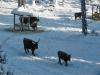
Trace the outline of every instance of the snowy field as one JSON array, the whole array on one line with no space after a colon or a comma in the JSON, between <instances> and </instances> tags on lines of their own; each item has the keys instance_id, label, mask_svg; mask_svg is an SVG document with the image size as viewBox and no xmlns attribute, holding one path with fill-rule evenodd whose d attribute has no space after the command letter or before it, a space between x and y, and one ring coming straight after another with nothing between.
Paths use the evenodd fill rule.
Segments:
<instances>
[{"instance_id":1,"label":"snowy field","mask_svg":"<svg viewBox=\"0 0 100 75\"><path fill-rule=\"evenodd\" d=\"M36 11L38 13L40 20L37 26L47 31L43 32L19 32L13 32L5 30L8 28L12 28L13 26L13 16L11 13L12 10L17 7L17 4L15 3L5 3L4 1L4 5L0 9L0 50L2 50L7 53L7 69L14 73L14 75L100 75L100 21L96 21L87 19L89 34L90 32L91 30L95 30L98 34L97 36L90 34L86 35L88 36L84 36L81 32L81 20L74 20L74 13L78 11L80 11L80 4L78 0L72 1L74 0L69 0L66 5L62 7L63 6L56 5L54 11L48 11L47 8L42 12ZM38 41L40 38L39 44L39 48L34 52L38 55L36 57L32 56L31 52L31 50L29 54L26 54L23 47L23 39L24 37L29 38L33 40ZM66 52L72 56L71 61L68 62L68 66L58 64L58 63L57 51L61 50L62 50ZM89 6L87 6L89 11L87 11L89 15L90 14L91 16L91 7ZM33 6L36 8L41 9L41 7L39 6ZM19 22L18 18L17 21L18 22ZM42 7L43 9L44 10L44 7ZM11 6L6 6L9 5Z\"/></svg>"}]
</instances>

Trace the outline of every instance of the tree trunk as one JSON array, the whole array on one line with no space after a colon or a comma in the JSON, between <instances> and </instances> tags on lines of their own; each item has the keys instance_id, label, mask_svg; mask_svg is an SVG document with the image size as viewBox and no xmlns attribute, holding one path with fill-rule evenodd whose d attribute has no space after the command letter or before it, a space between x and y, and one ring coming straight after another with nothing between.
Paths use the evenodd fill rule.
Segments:
<instances>
[{"instance_id":1,"label":"tree trunk","mask_svg":"<svg viewBox=\"0 0 100 75\"><path fill-rule=\"evenodd\" d=\"M20 7L20 0L18 0L18 7Z\"/></svg>"},{"instance_id":2,"label":"tree trunk","mask_svg":"<svg viewBox=\"0 0 100 75\"><path fill-rule=\"evenodd\" d=\"M26 0L18 0L18 7L19 7L23 5L25 7Z\"/></svg>"},{"instance_id":3,"label":"tree trunk","mask_svg":"<svg viewBox=\"0 0 100 75\"><path fill-rule=\"evenodd\" d=\"M82 17L82 33L85 35L87 35L87 26L86 15L86 11L85 0L81 0L81 5Z\"/></svg>"}]
</instances>

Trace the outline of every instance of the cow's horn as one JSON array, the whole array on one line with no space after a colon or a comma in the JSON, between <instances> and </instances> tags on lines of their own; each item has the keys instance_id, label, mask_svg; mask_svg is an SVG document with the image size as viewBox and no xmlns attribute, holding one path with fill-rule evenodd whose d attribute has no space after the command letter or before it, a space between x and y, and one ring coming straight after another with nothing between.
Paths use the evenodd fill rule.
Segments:
<instances>
[{"instance_id":1,"label":"cow's horn","mask_svg":"<svg viewBox=\"0 0 100 75\"><path fill-rule=\"evenodd\" d=\"M40 37L38 41L39 42L40 41Z\"/></svg>"}]
</instances>

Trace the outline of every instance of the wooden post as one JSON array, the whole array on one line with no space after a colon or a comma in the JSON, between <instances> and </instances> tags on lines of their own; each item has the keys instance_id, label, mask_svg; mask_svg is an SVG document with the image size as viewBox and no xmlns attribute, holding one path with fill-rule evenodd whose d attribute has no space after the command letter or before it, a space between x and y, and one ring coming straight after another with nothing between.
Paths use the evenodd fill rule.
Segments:
<instances>
[{"instance_id":1,"label":"wooden post","mask_svg":"<svg viewBox=\"0 0 100 75\"><path fill-rule=\"evenodd\" d=\"M99 7L99 19L100 17L100 5Z\"/></svg>"},{"instance_id":2,"label":"wooden post","mask_svg":"<svg viewBox=\"0 0 100 75\"><path fill-rule=\"evenodd\" d=\"M23 15L20 15L21 24L20 25L20 31L23 31Z\"/></svg>"},{"instance_id":3,"label":"wooden post","mask_svg":"<svg viewBox=\"0 0 100 75\"><path fill-rule=\"evenodd\" d=\"M15 30L15 13L14 15L14 32Z\"/></svg>"},{"instance_id":4,"label":"wooden post","mask_svg":"<svg viewBox=\"0 0 100 75\"><path fill-rule=\"evenodd\" d=\"M99 6L97 4L96 9L97 14L98 12Z\"/></svg>"},{"instance_id":5,"label":"wooden post","mask_svg":"<svg viewBox=\"0 0 100 75\"><path fill-rule=\"evenodd\" d=\"M93 12L94 6L92 4L92 20L93 18Z\"/></svg>"},{"instance_id":6,"label":"wooden post","mask_svg":"<svg viewBox=\"0 0 100 75\"><path fill-rule=\"evenodd\" d=\"M28 30L30 30L30 28L29 28L31 25L31 24L30 20L31 16L29 16L29 20Z\"/></svg>"}]
</instances>

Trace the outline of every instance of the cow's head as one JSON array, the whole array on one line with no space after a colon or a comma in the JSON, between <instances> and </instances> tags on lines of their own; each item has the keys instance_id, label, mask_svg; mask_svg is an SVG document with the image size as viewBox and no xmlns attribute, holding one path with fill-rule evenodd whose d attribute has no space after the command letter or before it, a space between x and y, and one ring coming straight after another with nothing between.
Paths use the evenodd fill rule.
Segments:
<instances>
[{"instance_id":1,"label":"cow's head","mask_svg":"<svg viewBox=\"0 0 100 75\"><path fill-rule=\"evenodd\" d=\"M37 18L37 22L39 22L39 18Z\"/></svg>"},{"instance_id":2,"label":"cow's head","mask_svg":"<svg viewBox=\"0 0 100 75\"><path fill-rule=\"evenodd\" d=\"M71 59L71 55L68 55L68 59L70 62Z\"/></svg>"},{"instance_id":3,"label":"cow's head","mask_svg":"<svg viewBox=\"0 0 100 75\"><path fill-rule=\"evenodd\" d=\"M36 49L38 49L38 44L40 40L40 38L37 42L33 42Z\"/></svg>"}]
</instances>

